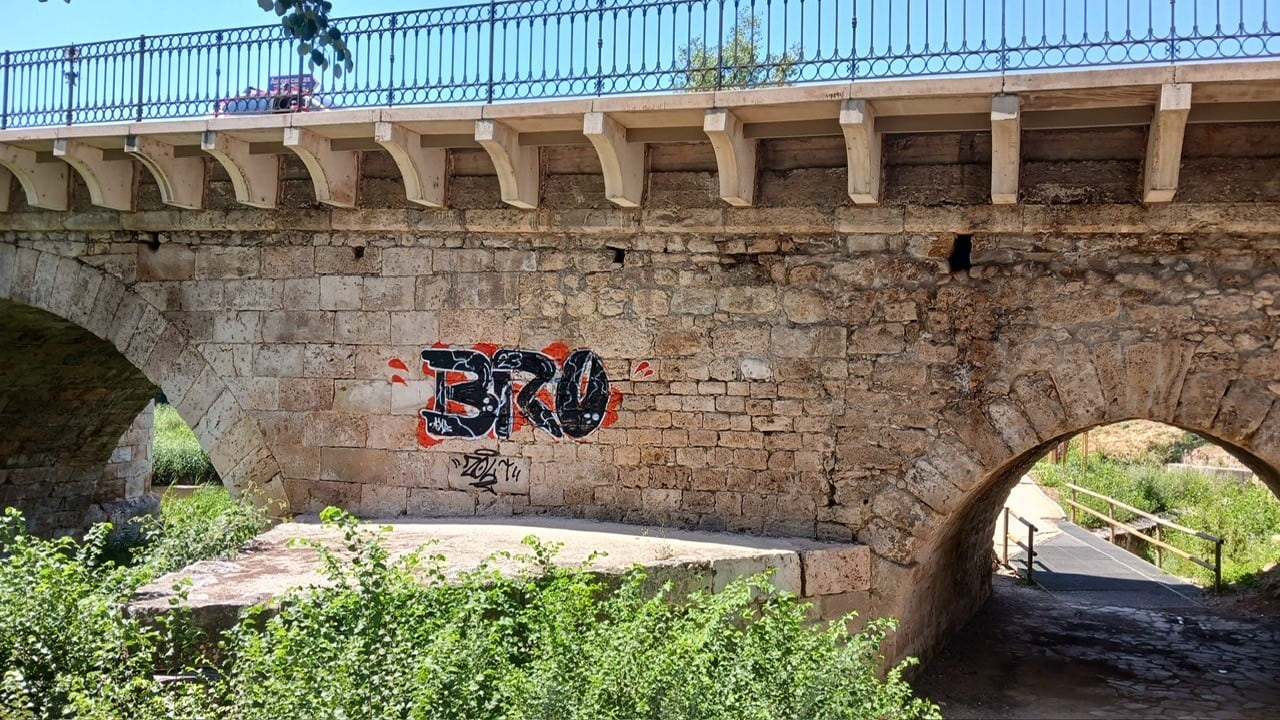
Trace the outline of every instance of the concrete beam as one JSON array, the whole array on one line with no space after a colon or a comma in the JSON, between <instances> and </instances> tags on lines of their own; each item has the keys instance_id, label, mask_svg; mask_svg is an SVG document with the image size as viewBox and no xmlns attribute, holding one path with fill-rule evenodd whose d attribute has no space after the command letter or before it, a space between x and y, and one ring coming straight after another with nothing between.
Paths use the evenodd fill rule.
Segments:
<instances>
[{"instance_id":1,"label":"concrete beam","mask_svg":"<svg viewBox=\"0 0 1280 720\"><path fill-rule=\"evenodd\" d=\"M991 121L992 166L992 204L1017 204L1019 187L1021 118L1020 101L1018 95L995 95L992 100Z\"/></svg>"},{"instance_id":2,"label":"concrete beam","mask_svg":"<svg viewBox=\"0 0 1280 720\"><path fill-rule=\"evenodd\" d=\"M745 139L743 131L743 124L737 116L723 108L706 110L703 129L710 141L716 156L722 199L733 206L752 206L754 197L757 141Z\"/></svg>"},{"instance_id":3,"label":"concrete beam","mask_svg":"<svg viewBox=\"0 0 1280 720\"><path fill-rule=\"evenodd\" d=\"M1143 200L1147 203L1162 203L1172 201L1177 189L1179 177L1184 134L1191 106L1191 84L1186 83L1163 84L1150 128L1145 159Z\"/></svg>"},{"instance_id":4,"label":"concrete beam","mask_svg":"<svg viewBox=\"0 0 1280 720\"><path fill-rule=\"evenodd\" d=\"M280 191L280 173L278 155L251 155L249 143L225 133L206 131L202 134L201 148L217 160L229 175L238 202L258 208L273 209L278 203Z\"/></svg>"},{"instance_id":5,"label":"concrete beam","mask_svg":"<svg viewBox=\"0 0 1280 720\"><path fill-rule=\"evenodd\" d=\"M308 129L297 127L284 128L284 145L295 153L306 167L312 179L316 197L319 202L336 207L352 208L356 207L359 181L359 152L352 150L341 151L332 149L330 139Z\"/></svg>"},{"instance_id":6,"label":"concrete beam","mask_svg":"<svg viewBox=\"0 0 1280 720\"><path fill-rule=\"evenodd\" d=\"M443 148L428 148L423 146L421 135L402 126L387 122L378 122L375 126L375 142L390 154L400 171L406 190L407 199L411 202L429 207L439 208L445 206L447 170L447 150Z\"/></svg>"},{"instance_id":7,"label":"concrete beam","mask_svg":"<svg viewBox=\"0 0 1280 720\"><path fill-rule=\"evenodd\" d=\"M0 142L0 166L10 172L16 178L23 189L28 205L56 211L65 211L69 209L68 169L66 163L45 163L37 162L37 154L33 151Z\"/></svg>"},{"instance_id":8,"label":"concrete beam","mask_svg":"<svg viewBox=\"0 0 1280 720\"><path fill-rule=\"evenodd\" d=\"M133 211L135 164L130 160L106 160L103 149L78 141L58 138L54 143L53 155L62 159L74 169L84 180L93 205L123 211Z\"/></svg>"},{"instance_id":9,"label":"concrete beam","mask_svg":"<svg viewBox=\"0 0 1280 720\"><path fill-rule=\"evenodd\" d=\"M595 148L602 166L607 199L621 207L639 207L642 201L645 183L645 144L641 142L628 142L627 137L627 128L602 112L589 112L584 117L583 133Z\"/></svg>"},{"instance_id":10,"label":"concrete beam","mask_svg":"<svg viewBox=\"0 0 1280 720\"><path fill-rule=\"evenodd\" d=\"M840 125L844 136L848 167L848 193L855 204L878 204L880 200L882 165L882 154L881 135L876 129L876 117L873 107L865 100L851 100L842 102L840 117Z\"/></svg>"},{"instance_id":11,"label":"concrete beam","mask_svg":"<svg viewBox=\"0 0 1280 720\"><path fill-rule=\"evenodd\" d=\"M499 178L502 200L512 206L524 209L535 209L538 205L540 178L540 153L537 147L524 146L520 143L519 134L508 126L489 120L477 120L475 127L475 138L487 152L492 160Z\"/></svg>"},{"instance_id":12,"label":"concrete beam","mask_svg":"<svg viewBox=\"0 0 1280 720\"><path fill-rule=\"evenodd\" d=\"M200 157L176 157L173 146L148 137L129 135L125 141L124 150L138 159L155 178L164 203L185 209L202 209L205 184L205 163Z\"/></svg>"}]
</instances>

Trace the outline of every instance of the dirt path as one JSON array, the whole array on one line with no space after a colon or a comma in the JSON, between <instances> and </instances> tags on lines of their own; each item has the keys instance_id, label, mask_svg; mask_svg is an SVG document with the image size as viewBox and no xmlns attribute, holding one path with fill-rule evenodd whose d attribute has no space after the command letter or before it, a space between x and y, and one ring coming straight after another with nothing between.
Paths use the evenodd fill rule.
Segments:
<instances>
[{"instance_id":1,"label":"dirt path","mask_svg":"<svg viewBox=\"0 0 1280 720\"><path fill-rule=\"evenodd\" d=\"M940 703L945 718L1205 718L1272 719L1280 705L1280 618L1244 614L1233 608L1186 608L1151 610L1076 605L1006 577L994 577L994 596L916 681L917 692Z\"/></svg>"}]
</instances>

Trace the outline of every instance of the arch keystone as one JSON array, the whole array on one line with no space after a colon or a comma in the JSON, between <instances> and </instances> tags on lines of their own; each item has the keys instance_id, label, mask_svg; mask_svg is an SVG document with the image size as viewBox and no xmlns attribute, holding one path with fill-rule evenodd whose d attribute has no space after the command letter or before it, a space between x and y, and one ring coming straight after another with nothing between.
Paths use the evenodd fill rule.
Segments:
<instances>
[{"instance_id":1,"label":"arch keystone","mask_svg":"<svg viewBox=\"0 0 1280 720\"><path fill-rule=\"evenodd\" d=\"M1018 198L1020 165L1020 98L1016 95L995 95L992 100L991 121L992 162L992 204L1015 204Z\"/></svg>"},{"instance_id":2,"label":"arch keystone","mask_svg":"<svg viewBox=\"0 0 1280 720\"><path fill-rule=\"evenodd\" d=\"M89 191L92 204L98 206L121 211L133 211L134 164L130 159L107 160L102 149L83 142L58 138L54 142L53 155L65 161L82 177Z\"/></svg>"},{"instance_id":3,"label":"arch keystone","mask_svg":"<svg viewBox=\"0 0 1280 720\"><path fill-rule=\"evenodd\" d=\"M491 120L477 120L475 128L475 138L488 153L498 174L502 200L512 206L524 209L535 209L538 203L540 176L540 154L537 147L521 145L519 138L519 133L507 126Z\"/></svg>"},{"instance_id":4,"label":"arch keystone","mask_svg":"<svg viewBox=\"0 0 1280 720\"><path fill-rule=\"evenodd\" d=\"M875 128L875 113L873 107L865 100L851 100L843 101L840 114L840 123L844 137L848 168L848 194L855 204L879 204L880 198L882 152L881 135Z\"/></svg>"},{"instance_id":5,"label":"arch keystone","mask_svg":"<svg viewBox=\"0 0 1280 720\"><path fill-rule=\"evenodd\" d=\"M163 202L173 206L188 209L202 209L205 180L205 164L199 157L176 157L173 146L148 137L129 135L125 141L124 151L136 157L155 179L159 188Z\"/></svg>"},{"instance_id":6,"label":"arch keystone","mask_svg":"<svg viewBox=\"0 0 1280 720\"><path fill-rule=\"evenodd\" d=\"M279 198L279 159L273 155L251 155L249 143L233 136L213 131L205 131L202 136L201 148L217 160L230 177L237 201L242 204L265 209L275 209Z\"/></svg>"},{"instance_id":7,"label":"arch keystone","mask_svg":"<svg viewBox=\"0 0 1280 720\"><path fill-rule=\"evenodd\" d=\"M420 135L402 126L388 122L378 122L375 126L375 141L388 152L399 169L406 189L407 200L428 207L440 208L445 206L447 170L447 150L443 148L423 148Z\"/></svg>"},{"instance_id":8,"label":"arch keystone","mask_svg":"<svg viewBox=\"0 0 1280 720\"><path fill-rule=\"evenodd\" d=\"M1191 105L1192 86L1188 83L1163 84L1160 96L1150 128L1145 159L1143 200L1147 203L1164 203L1171 202L1177 190L1185 129Z\"/></svg>"},{"instance_id":9,"label":"arch keystone","mask_svg":"<svg viewBox=\"0 0 1280 720\"><path fill-rule=\"evenodd\" d=\"M0 142L0 165L17 179L23 190L28 204L35 207L58 211L65 211L69 209L68 171L65 162L47 163L38 162L36 152Z\"/></svg>"},{"instance_id":10,"label":"arch keystone","mask_svg":"<svg viewBox=\"0 0 1280 720\"><path fill-rule=\"evenodd\" d=\"M305 165L312 179L316 197L319 202L336 207L352 208L356 206L359 180L359 152L352 150L332 150L331 140L305 128L290 127L284 129L284 145L295 153Z\"/></svg>"},{"instance_id":11,"label":"arch keystone","mask_svg":"<svg viewBox=\"0 0 1280 720\"><path fill-rule=\"evenodd\" d=\"M626 137L626 128L615 120L602 112L590 112L585 115L583 133L596 149L603 171L607 199L621 207L639 207L643 196L645 176L645 145L641 142L629 142Z\"/></svg>"},{"instance_id":12,"label":"arch keystone","mask_svg":"<svg viewBox=\"0 0 1280 720\"><path fill-rule=\"evenodd\" d=\"M753 204L755 181L757 141L745 139L742 121L724 107L707 110L704 119L704 132L712 143L717 162L721 196L730 205L746 207Z\"/></svg>"}]
</instances>

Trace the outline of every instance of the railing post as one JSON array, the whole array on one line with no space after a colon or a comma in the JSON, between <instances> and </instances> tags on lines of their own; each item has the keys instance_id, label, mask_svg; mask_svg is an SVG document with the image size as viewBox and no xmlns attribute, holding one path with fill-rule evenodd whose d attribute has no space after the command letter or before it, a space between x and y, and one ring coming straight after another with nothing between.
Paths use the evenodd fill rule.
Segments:
<instances>
[{"instance_id":1,"label":"railing post","mask_svg":"<svg viewBox=\"0 0 1280 720\"><path fill-rule=\"evenodd\" d=\"M146 36L143 35L138 38L138 54L137 65L138 69L137 78L137 88L135 120L140 123L143 119L144 99L143 97L144 87L144 80L146 49Z\"/></svg>"},{"instance_id":2,"label":"railing post","mask_svg":"<svg viewBox=\"0 0 1280 720\"><path fill-rule=\"evenodd\" d=\"M1072 503L1071 508L1071 520L1073 524L1077 524L1077 508L1075 504L1077 501L1077 493L1075 487L1071 487L1071 499Z\"/></svg>"},{"instance_id":3,"label":"railing post","mask_svg":"<svg viewBox=\"0 0 1280 720\"><path fill-rule=\"evenodd\" d=\"M1170 8L1170 63L1173 64L1176 62L1177 54L1177 33L1176 29L1177 25L1176 16L1176 0L1169 0Z\"/></svg>"},{"instance_id":4,"label":"railing post","mask_svg":"<svg viewBox=\"0 0 1280 720\"><path fill-rule=\"evenodd\" d=\"M1222 575L1221 571L1222 557L1222 548L1223 540L1220 538L1215 541L1215 579L1214 581L1215 593L1221 593L1222 587Z\"/></svg>"},{"instance_id":5,"label":"railing post","mask_svg":"<svg viewBox=\"0 0 1280 720\"><path fill-rule=\"evenodd\" d=\"M3 54L3 71L2 94L0 94L0 129L7 128L9 100L10 51L6 50Z\"/></svg>"},{"instance_id":6,"label":"railing post","mask_svg":"<svg viewBox=\"0 0 1280 720\"><path fill-rule=\"evenodd\" d=\"M492 103L494 96L494 57L496 53L496 0L490 0L489 7L489 42L490 46L489 59L486 102Z\"/></svg>"},{"instance_id":7,"label":"railing post","mask_svg":"<svg viewBox=\"0 0 1280 720\"><path fill-rule=\"evenodd\" d=\"M597 56L597 73L595 94L599 97L602 93L603 71L602 59L603 57L603 24L604 20L603 5L603 0L597 0L596 4L598 17Z\"/></svg>"},{"instance_id":8,"label":"railing post","mask_svg":"<svg viewBox=\"0 0 1280 720\"><path fill-rule=\"evenodd\" d=\"M716 84L716 90L721 91L723 83L724 61L724 6L725 0L719 0L718 5L718 19L717 30L718 38Z\"/></svg>"},{"instance_id":9,"label":"railing post","mask_svg":"<svg viewBox=\"0 0 1280 720\"><path fill-rule=\"evenodd\" d=\"M65 58L68 64L68 69L64 74L68 84L66 110L66 125L73 125L74 111L75 88L78 77L78 73L75 68L78 55L78 48L72 44L65 49Z\"/></svg>"},{"instance_id":10,"label":"railing post","mask_svg":"<svg viewBox=\"0 0 1280 720\"><path fill-rule=\"evenodd\" d=\"M395 53L395 31L397 24L397 15L390 15L390 22L391 35L389 43L391 48L389 60L390 71L389 74L390 84L387 90L387 106L394 106L395 88L395 62L396 58Z\"/></svg>"},{"instance_id":11,"label":"railing post","mask_svg":"<svg viewBox=\"0 0 1280 720\"><path fill-rule=\"evenodd\" d=\"M1157 562L1157 567L1163 569L1163 549L1159 544L1155 544L1155 551ZM1162 541L1161 525L1158 522L1155 527L1155 537L1158 542Z\"/></svg>"},{"instance_id":12,"label":"railing post","mask_svg":"<svg viewBox=\"0 0 1280 720\"><path fill-rule=\"evenodd\" d=\"M1027 584L1033 584L1034 562L1035 553L1034 548L1034 538L1036 530L1035 526L1028 524L1027 563Z\"/></svg>"}]
</instances>

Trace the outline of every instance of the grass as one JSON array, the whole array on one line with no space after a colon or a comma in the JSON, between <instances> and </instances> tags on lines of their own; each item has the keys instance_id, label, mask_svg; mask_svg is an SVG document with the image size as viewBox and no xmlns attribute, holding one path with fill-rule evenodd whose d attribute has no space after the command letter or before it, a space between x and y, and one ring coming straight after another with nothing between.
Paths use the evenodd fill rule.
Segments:
<instances>
[{"instance_id":1,"label":"grass","mask_svg":"<svg viewBox=\"0 0 1280 720\"><path fill-rule=\"evenodd\" d=\"M1280 532L1280 501L1268 488L1256 482L1244 483L1210 477L1192 470L1170 471L1159 465L1126 463L1101 455L1090 456L1087 467L1074 449L1063 466L1040 461L1031 472L1039 483L1056 491L1063 500L1071 495L1066 483L1079 485L1186 526L1218 536L1224 539L1222 575L1224 583L1245 587L1253 585L1259 573L1280 558L1280 546L1272 542L1272 537ZM1163 564L1165 570L1205 585L1212 584L1213 572L1166 551ZM1212 563L1213 543L1166 529L1161 537L1167 542ZM1077 501L1106 515L1107 503L1080 494ZM1085 513L1078 513L1079 524L1092 528L1106 527L1106 522ZM1134 514L1117 508L1115 518L1125 523L1134 519ZM1153 546L1142 542L1147 560L1154 562Z\"/></svg>"},{"instance_id":2,"label":"grass","mask_svg":"<svg viewBox=\"0 0 1280 720\"><path fill-rule=\"evenodd\" d=\"M162 486L181 484L219 484L221 481L208 456L201 448L192 430L183 420L171 405L157 402L155 409L153 465L153 485Z\"/></svg>"}]
</instances>

